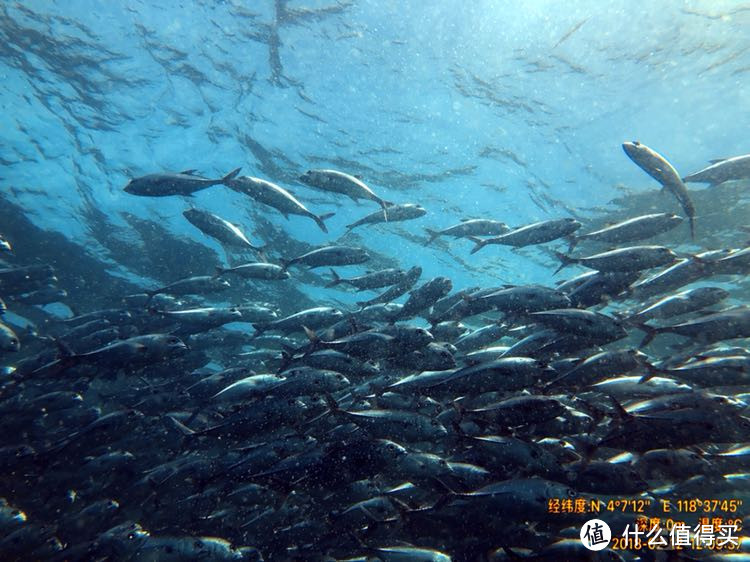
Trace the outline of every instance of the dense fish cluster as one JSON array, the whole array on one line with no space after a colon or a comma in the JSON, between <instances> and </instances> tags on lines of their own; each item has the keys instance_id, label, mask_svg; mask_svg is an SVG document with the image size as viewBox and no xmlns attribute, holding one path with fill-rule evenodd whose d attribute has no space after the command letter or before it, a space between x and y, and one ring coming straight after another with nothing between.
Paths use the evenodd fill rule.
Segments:
<instances>
[{"instance_id":1,"label":"dense fish cluster","mask_svg":"<svg viewBox=\"0 0 750 562\"><path fill-rule=\"evenodd\" d=\"M694 251L649 244L650 238L679 231L684 219L666 209L594 228L568 216L514 227L512 217L466 219L442 231L427 229L426 245L441 237L468 239L480 255L554 242L569 249L551 253L548 283L455 288L448 277L423 278L418 256L399 256L405 266L349 275L332 268L368 263L372 255L362 246L329 245L298 255L283 255L212 212L192 207L184 211L185 220L235 254L255 259L204 272L113 301L108 308L55 317L35 329L13 325L26 307L67 302L52 268L12 252L12 241L0 240L6 263L0 269L1 322L0 449L0 559L5 560L339 560L431 561L592 559L577 537L590 512L555 512L556 503L631 498L673 500L695 497L750 499L750 348L750 308L726 281L750 273L750 247ZM282 186L233 171L218 179L203 178L191 170L177 174L159 173L133 179L124 190L137 197L189 196L202 189L230 189L285 215L309 217L325 233L327 215L318 215ZM301 268L319 271L329 289L362 292L356 308L329 302L282 316L264 299L231 307L221 296L233 284L293 283ZM623 144L626 154L677 199L694 233L701 220L684 182L718 183L750 177L750 156L728 158L683 179L656 151L636 142ZM418 204L386 202L359 178L334 170L309 170L299 180L313 189L378 205L373 212L348 225L347 230L418 219L429 212ZM606 560L659 559L656 552L608 550ZM635 513L607 513L612 528L635 522ZM588 270L564 281L554 275L577 264ZM674 553L673 560L692 560L691 554ZM684 516L694 525L700 512Z\"/></svg>"}]
</instances>

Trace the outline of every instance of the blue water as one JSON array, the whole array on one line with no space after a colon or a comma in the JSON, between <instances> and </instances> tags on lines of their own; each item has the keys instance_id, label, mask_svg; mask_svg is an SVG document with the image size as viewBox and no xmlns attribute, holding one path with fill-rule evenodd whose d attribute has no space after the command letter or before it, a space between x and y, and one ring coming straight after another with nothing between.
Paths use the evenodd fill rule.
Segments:
<instances>
[{"instance_id":1,"label":"blue water","mask_svg":"<svg viewBox=\"0 0 750 562\"><path fill-rule=\"evenodd\" d=\"M543 262L495 248L468 259L469 242L450 242L449 248L427 249L399 235L406 231L422 236L422 227L446 227L465 217L491 217L514 225L573 214L581 218L614 198L618 184L637 191L657 188L619 149L621 141L638 139L667 155L678 170L695 171L709 159L741 153L750 101L747 80L750 70L750 8L735 2L580 2L572 6L551 2L424 2L370 1L82 2L64 1L3 2L1 93L3 106L2 183L5 196L22 206L35 224L60 232L102 258L109 258L120 276L129 274L98 241L103 232L88 227L83 210L95 207L111 222L115 237L130 240L123 212L165 224L171 231L221 250L183 219L184 200L136 198L121 191L129 178L156 171L195 168L207 176L222 175L234 167L292 189L315 213L335 211L327 237L306 218L292 217L288 222L274 210L257 206L258 212L292 237L318 246L336 240L347 224L374 210L306 188L295 178L308 167L330 167L356 174L388 201L421 203L430 213L415 222L361 229L362 244L396 257L405 266L419 260L426 278L445 273L458 288L490 278L515 283L538 281L549 272ZM252 202L230 191L215 188L196 194L193 204L238 222L253 236Z\"/></svg>"}]
</instances>

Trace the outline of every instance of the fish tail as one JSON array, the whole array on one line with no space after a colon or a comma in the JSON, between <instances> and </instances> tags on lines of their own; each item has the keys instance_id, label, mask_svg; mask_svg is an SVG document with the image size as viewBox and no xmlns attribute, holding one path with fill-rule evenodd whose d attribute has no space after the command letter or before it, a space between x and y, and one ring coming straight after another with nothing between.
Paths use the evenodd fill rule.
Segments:
<instances>
[{"instance_id":1,"label":"fish tail","mask_svg":"<svg viewBox=\"0 0 750 562\"><path fill-rule=\"evenodd\" d=\"M253 334L253 338L261 335L265 332L264 331L268 329L268 323L253 323L252 325L255 330L255 333Z\"/></svg>"},{"instance_id":2,"label":"fish tail","mask_svg":"<svg viewBox=\"0 0 750 562\"><path fill-rule=\"evenodd\" d=\"M639 379L638 384L644 383L648 381L654 377L668 374L668 371L658 368L646 360L641 363L646 370L646 373Z\"/></svg>"},{"instance_id":3,"label":"fish tail","mask_svg":"<svg viewBox=\"0 0 750 562\"><path fill-rule=\"evenodd\" d=\"M577 244L579 239L574 235L571 235L567 237L566 238L569 244L568 251L568 253L572 252L574 248L575 248Z\"/></svg>"},{"instance_id":4,"label":"fish tail","mask_svg":"<svg viewBox=\"0 0 750 562\"><path fill-rule=\"evenodd\" d=\"M695 240L695 225L694 220L695 222L694 216L690 216L689 218L689 222L691 235L691 240Z\"/></svg>"},{"instance_id":5,"label":"fish tail","mask_svg":"<svg viewBox=\"0 0 750 562\"><path fill-rule=\"evenodd\" d=\"M306 335L312 344L314 345L320 341L320 340L316 333L312 330L305 326L302 326L303 329Z\"/></svg>"},{"instance_id":6,"label":"fish tail","mask_svg":"<svg viewBox=\"0 0 750 562\"><path fill-rule=\"evenodd\" d=\"M330 218L336 214L332 211L331 213L327 213L319 216L311 213L310 217L315 221L318 226L324 233L329 233L324 221Z\"/></svg>"},{"instance_id":7,"label":"fish tail","mask_svg":"<svg viewBox=\"0 0 750 562\"><path fill-rule=\"evenodd\" d=\"M144 307L149 308L150 304L153 299L160 292L157 290L153 290L149 291L146 291L147 296L147 300Z\"/></svg>"},{"instance_id":8,"label":"fish tail","mask_svg":"<svg viewBox=\"0 0 750 562\"><path fill-rule=\"evenodd\" d=\"M639 345L640 348L644 347L651 343L654 338L661 331L658 329L643 323L635 324L637 328L645 332L646 335Z\"/></svg>"},{"instance_id":9,"label":"fish tail","mask_svg":"<svg viewBox=\"0 0 750 562\"><path fill-rule=\"evenodd\" d=\"M232 180L236 178L239 173L241 169L242 168L236 168L230 172L221 179L219 183L223 184L227 184Z\"/></svg>"},{"instance_id":10,"label":"fish tail","mask_svg":"<svg viewBox=\"0 0 750 562\"><path fill-rule=\"evenodd\" d=\"M256 252L256 253L259 259L260 259L264 262L268 262L267 254L265 253L266 249L267 251L268 245L262 245L264 246L259 246L251 248Z\"/></svg>"},{"instance_id":11,"label":"fish tail","mask_svg":"<svg viewBox=\"0 0 750 562\"><path fill-rule=\"evenodd\" d=\"M440 233L437 231L429 228L425 228L425 230L429 235L430 237L424 245L427 246L431 244L434 240L440 236Z\"/></svg>"},{"instance_id":12,"label":"fish tail","mask_svg":"<svg viewBox=\"0 0 750 562\"><path fill-rule=\"evenodd\" d=\"M556 256L561 262L561 265L557 268L553 274L554 275L561 271L562 269L571 264L575 263L576 260L560 252L556 251L554 252Z\"/></svg>"},{"instance_id":13,"label":"fish tail","mask_svg":"<svg viewBox=\"0 0 750 562\"><path fill-rule=\"evenodd\" d=\"M487 243L487 241L476 237L471 236L473 237L468 237L471 241L475 243L475 247L472 249L470 253L473 254L477 252L483 248Z\"/></svg>"},{"instance_id":14,"label":"fish tail","mask_svg":"<svg viewBox=\"0 0 750 562\"><path fill-rule=\"evenodd\" d=\"M384 220L386 222L388 222L388 216L387 209L388 207L393 205L393 203L380 199L376 200L380 205L382 207Z\"/></svg>"},{"instance_id":15,"label":"fish tail","mask_svg":"<svg viewBox=\"0 0 750 562\"><path fill-rule=\"evenodd\" d=\"M342 283L342 280L338 274L332 269L330 269L333 278L332 281L325 285L326 288L330 288Z\"/></svg>"}]
</instances>

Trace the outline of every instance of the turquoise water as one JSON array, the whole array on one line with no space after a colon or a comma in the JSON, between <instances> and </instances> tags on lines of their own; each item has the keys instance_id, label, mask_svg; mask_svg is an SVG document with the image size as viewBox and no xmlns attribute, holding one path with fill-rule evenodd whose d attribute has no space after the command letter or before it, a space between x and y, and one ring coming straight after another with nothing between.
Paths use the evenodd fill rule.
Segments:
<instances>
[{"instance_id":1,"label":"turquoise water","mask_svg":"<svg viewBox=\"0 0 750 562\"><path fill-rule=\"evenodd\" d=\"M252 234L258 213L294 238L318 245L336 240L350 221L373 211L305 188L295 178L309 167L331 167L359 175L386 200L424 204L429 214L419 221L360 231L364 246L419 257L427 278L443 272L459 287L492 277L511 283L539 280L546 271L535 259L520 259L502 250L467 259L468 242L451 243L449 248L426 250L417 242L423 227L446 227L465 217L490 217L515 225L561 216L585 216L614 198L620 185L639 191L656 187L619 149L621 141L638 139L662 152L683 174L703 167L708 159L740 153L750 101L746 79L750 70L750 9L735 2L641 2L582 2L563 7L554 2L405 2L279 2L8 2L3 4L2 98L4 111L3 178L7 198L21 205L36 224L61 232L94 253L117 261L110 238L134 243L122 212L167 225L170 231L210 246L214 244L182 219L182 199L142 200L121 192L128 178L156 171L194 168L213 178L241 165L244 174L265 178L291 189L316 213L335 211L328 237L301 217L290 221L227 190L213 189L196 194L194 204L241 224ZM92 208L105 216L112 229L90 228L84 216Z\"/></svg>"},{"instance_id":2,"label":"turquoise water","mask_svg":"<svg viewBox=\"0 0 750 562\"><path fill-rule=\"evenodd\" d=\"M517 249L493 244L473 254L470 240L441 237L428 245L427 229L440 230L470 218L495 219L512 227L571 217L583 223L578 235L624 219L652 213L685 213L676 199L628 158L621 143L638 140L665 156L684 178L717 158L748 154L747 121L750 110L750 5L732 1L578 2L307 0L36 1L0 2L0 99L3 113L0 152L0 231L15 249L0 255L0 297L8 301L0 335L0 560L73 560L345 560L356 556L390 560L509 560L525 549L536 559L576 560L587 554L576 539L583 517L556 518L545 502L569 497L687 499L703 496L747 501L749 328L712 337L734 321L749 323L746 307L703 334L663 335L678 323L749 302L745 249L750 238L748 175L716 186L687 183L696 210L694 239L685 224L638 244L663 244L701 270L696 276L654 293L628 289L593 301L589 311L605 312L604 337L582 324L554 324L549 308L576 306L569 291L534 309L503 301L474 312L481 290L456 299L460 325L436 326L431 302L395 321L364 316L356 303L380 294L330 286L329 268L290 267L288 281L246 281L230 276L233 289L216 295L194 292L182 300L123 297L259 258L226 248L184 219L192 206L231 221L276 265L325 244L364 247L372 260L335 269L345 279L381 268L423 268L416 288L441 275L452 281L451 294L470 287L554 286L586 270L575 264L555 275L560 250L581 257L616 247L583 241L573 252L565 238ZM190 197L140 197L123 191L133 177L192 169L211 179L237 169L287 188L316 215L333 214L324 233L310 218L284 215L220 184ZM358 201L302 184L300 174L319 167L355 174L387 202L423 205L423 217L347 230L346 226L381 208L373 201ZM721 286L729 297L642 325L621 319L690 284ZM511 375L497 366L467 382L465 367L495 363L498 347L462 345L458 332L490 326L495 344L511 347L530 334L547 338L515 355ZM223 314L239 303L265 318L226 323L230 331L171 316L163 308L220 307ZM315 306L340 308L315 334L293 327L280 336L266 321ZM143 361L127 344L163 330L186 340ZM325 378L310 351L328 347L345 350L355 367ZM222 393L251 369L263 376L264 392ZM688 456L684 471L646 458L652 447ZM432 344L452 361L421 379ZM45 283L67 290L67 297L23 302ZM592 373L579 366L608 352L626 352ZM112 320L76 334L81 314L109 318L122 307ZM388 504L381 521L357 504L371 498ZM13 267L51 265L15 282ZM603 514L618 533L634 517ZM691 257L721 248L737 260ZM8 348L7 327L17 331L21 350ZM517 412L490 408L530 398ZM413 414L427 427L396 423ZM632 279L649 277L657 268L641 268ZM632 548L622 560L648 559ZM367 337L368 346L335 347ZM424 551L389 552L410 543ZM617 432L635 426L632 441Z\"/></svg>"}]
</instances>

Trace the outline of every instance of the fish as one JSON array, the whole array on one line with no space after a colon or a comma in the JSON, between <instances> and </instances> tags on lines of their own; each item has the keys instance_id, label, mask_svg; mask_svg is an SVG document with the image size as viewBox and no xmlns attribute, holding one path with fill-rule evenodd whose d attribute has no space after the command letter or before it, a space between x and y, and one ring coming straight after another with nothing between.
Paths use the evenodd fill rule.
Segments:
<instances>
[{"instance_id":1,"label":"fish","mask_svg":"<svg viewBox=\"0 0 750 562\"><path fill-rule=\"evenodd\" d=\"M7 352L18 352L21 348L20 340L12 328L0 321L0 351Z\"/></svg>"},{"instance_id":2,"label":"fish","mask_svg":"<svg viewBox=\"0 0 750 562\"><path fill-rule=\"evenodd\" d=\"M657 319L667 319L703 309L719 303L729 297L729 292L719 287L699 287L694 289L687 290L674 294L665 296L653 303L624 317L626 321L638 324Z\"/></svg>"},{"instance_id":3,"label":"fish","mask_svg":"<svg viewBox=\"0 0 750 562\"><path fill-rule=\"evenodd\" d=\"M694 224L695 220L695 209L687 189L680 176L672 165L660 154L638 141L624 142L622 147L628 157L645 172L658 182L675 197L682 207L689 220L692 240L695 234Z\"/></svg>"},{"instance_id":4,"label":"fish","mask_svg":"<svg viewBox=\"0 0 750 562\"><path fill-rule=\"evenodd\" d=\"M263 262L258 262L254 263L248 263L226 268L216 266L216 277L220 277L230 273L249 279L276 280L284 280L290 277L289 273L282 267L275 264Z\"/></svg>"},{"instance_id":5,"label":"fish","mask_svg":"<svg viewBox=\"0 0 750 562\"><path fill-rule=\"evenodd\" d=\"M357 304L363 309L376 305L389 303L408 292L420 278L422 273L422 268L419 266L412 266L406 273L402 281L392 286L383 293L366 301L357 301ZM396 314L397 318L402 312L402 307Z\"/></svg>"},{"instance_id":6,"label":"fish","mask_svg":"<svg viewBox=\"0 0 750 562\"><path fill-rule=\"evenodd\" d=\"M310 211L287 190L269 181L249 176L242 176L231 180L227 184L231 189L248 196L259 202L276 209L288 220L289 215L297 215L312 219L324 233L329 233L325 221L334 216L335 212L318 215Z\"/></svg>"},{"instance_id":7,"label":"fish","mask_svg":"<svg viewBox=\"0 0 750 562\"><path fill-rule=\"evenodd\" d=\"M356 288L358 291L371 290L390 286L398 284L404 280L406 276L406 272L400 269L391 268L378 271L370 272L364 275L352 278L341 278L332 268L330 271L333 279L325 286L329 288L342 284L346 284Z\"/></svg>"},{"instance_id":8,"label":"fish","mask_svg":"<svg viewBox=\"0 0 750 562\"><path fill-rule=\"evenodd\" d=\"M638 326L646 332L646 336L642 341L640 347L644 347L650 343L656 335L667 333L672 333L691 338L697 341L706 343L739 338L750 337L750 307L742 305L702 316L696 319L690 320L677 324L654 327L642 323Z\"/></svg>"},{"instance_id":9,"label":"fish","mask_svg":"<svg viewBox=\"0 0 750 562\"><path fill-rule=\"evenodd\" d=\"M343 315L340 310L330 307L314 307L314 308L303 310L280 319L266 322L257 322L252 325L258 334L271 330L278 331L285 333L302 332L305 327L313 330L323 327L327 327L342 319Z\"/></svg>"},{"instance_id":10,"label":"fish","mask_svg":"<svg viewBox=\"0 0 750 562\"><path fill-rule=\"evenodd\" d=\"M614 244L628 243L643 240L669 231L680 225L684 219L674 213L654 213L631 218L612 224L598 230L583 234L571 236L570 252L580 241L590 241Z\"/></svg>"},{"instance_id":11,"label":"fish","mask_svg":"<svg viewBox=\"0 0 750 562\"><path fill-rule=\"evenodd\" d=\"M427 212L421 205L415 204L395 204L387 207L387 219L382 212L372 213L346 226L347 230L350 231L359 226L367 224L373 224L411 220L424 216Z\"/></svg>"},{"instance_id":12,"label":"fish","mask_svg":"<svg viewBox=\"0 0 750 562\"><path fill-rule=\"evenodd\" d=\"M380 205L383 211L382 213L384 220L388 221L388 206L392 204L379 197L365 184L359 179L346 173L335 170L327 169L313 169L307 171L298 178L303 184L322 190L347 196L357 203L361 199L365 199L374 201Z\"/></svg>"},{"instance_id":13,"label":"fish","mask_svg":"<svg viewBox=\"0 0 750 562\"><path fill-rule=\"evenodd\" d=\"M661 246L631 246L633 247L620 248L586 257L576 258L557 252L555 254L561 263L555 274L567 266L573 264L583 265L601 272L617 272L640 271L674 263L678 257L671 249Z\"/></svg>"},{"instance_id":14,"label":"fish","mask_svg":"<svg viewBox=\"0 0 750 562\"><path fill-rule=\"evenodd\" d=\"M714 160L711 161L711 165L685 177L681 180L686 183L690 182L695 183L708 183L712 186L718 185L727 181L746 179L750 177L750 155L743 155L734 157Z\"/></svg>"},{"instance_id":15,"label":"fish","mask_svg":"<svg viewBox=\"0 0 750 562\"><path fill-rule=\"evenodd\" d=\"M220 179L209 179L196 175L194 170L188 170L178 173L163 173L151 174L137 178L131 179L124 189L127 194L151 197L162 197L175 195L190 196L199 191L215 185L226 185L238 175L241 167L233 170Z\"/></svg>"},{"instance_id":16,"label":"fish","mask_svg":"<svg viewBox=\"0 0 750 562\"><path fill-rule=\"evenodd\" d=\"M11 253L12 253L12 246L10 242L1 234L0 235L0 251Z\"/></svg>"},{"instance_id":17,"label":"fish","mask_svg":"<svg viewBox=\"0 0 750 562\"><path fill-rule=\"evenodd\" d=\"M263 248L252 244L238 226L212 213L194 208L182 212L186 219L203 233L230 247L243 248L247 248L257 252L261 252Z\"/></svg>"},{"instance_id":18,"label":"fish","mask_svg":"<svg viewBox=\"0 0 750 562\"><path fill-rule=\"evenodd\" d=\"M463 219L461 223L439 230L424 228L430 238L424 244L429 245L441 236L450 236L456 238L463 238L487 236L499 236L507 233L512 229L503 222L487 219Z\"/></svg>"},{"instance_id":19,"label":"fish","mask_svg":"<svg viewBox=\"0 0 750 562\"><path fill-rule=\"evenodd\" d=\"M146 291L148 298L147 304L157 295L164 293L177 296L182 295L186 295L207 294L224 291L230 288L230 284L225 280L217 278L213 276L208 275L206 276L197 276L178 280L168 285L155 289Z\"/></svg>"},{"instance_id":20,"label":"fish","mask_svg":"<svg viewBox=\"0 0 750 562\"><path fill-rule=\"evenodd\" d=\"M299 264L308 266L308 268L312 269L325 266L331 266L354 265L364 263L370 259L370 254L365 250L361 248L344 246L325 246L290 259L282 260L282 266L285 271L293 265Z\"/></svg>"},{"instance_id":21,"label":"fish","mask_svg":"<svg viewBox=\"0 0 750 562\"><path fill-rule=\"evenodd\" d=\"M398 319L408 318L424 310L445 296L452 290L453 286L450 279L441 276L432 279L421 286L411 291L409 297L400 311L399 310Z\"/></svg>"},{"instance_id":22,"label":"fish","mask_svg":"<svg viewBox=\"0 0 750 562\"><path fill-rule=\"evenodd\" d=\"M514 229L502 235L486 239L470 238L476 244L470 253L474 254L487 245L494 244L522 247L544 243L568 236L580 228L582 224L573 218L565 218L534 223Z\"/></svg>"}]
</instances>

